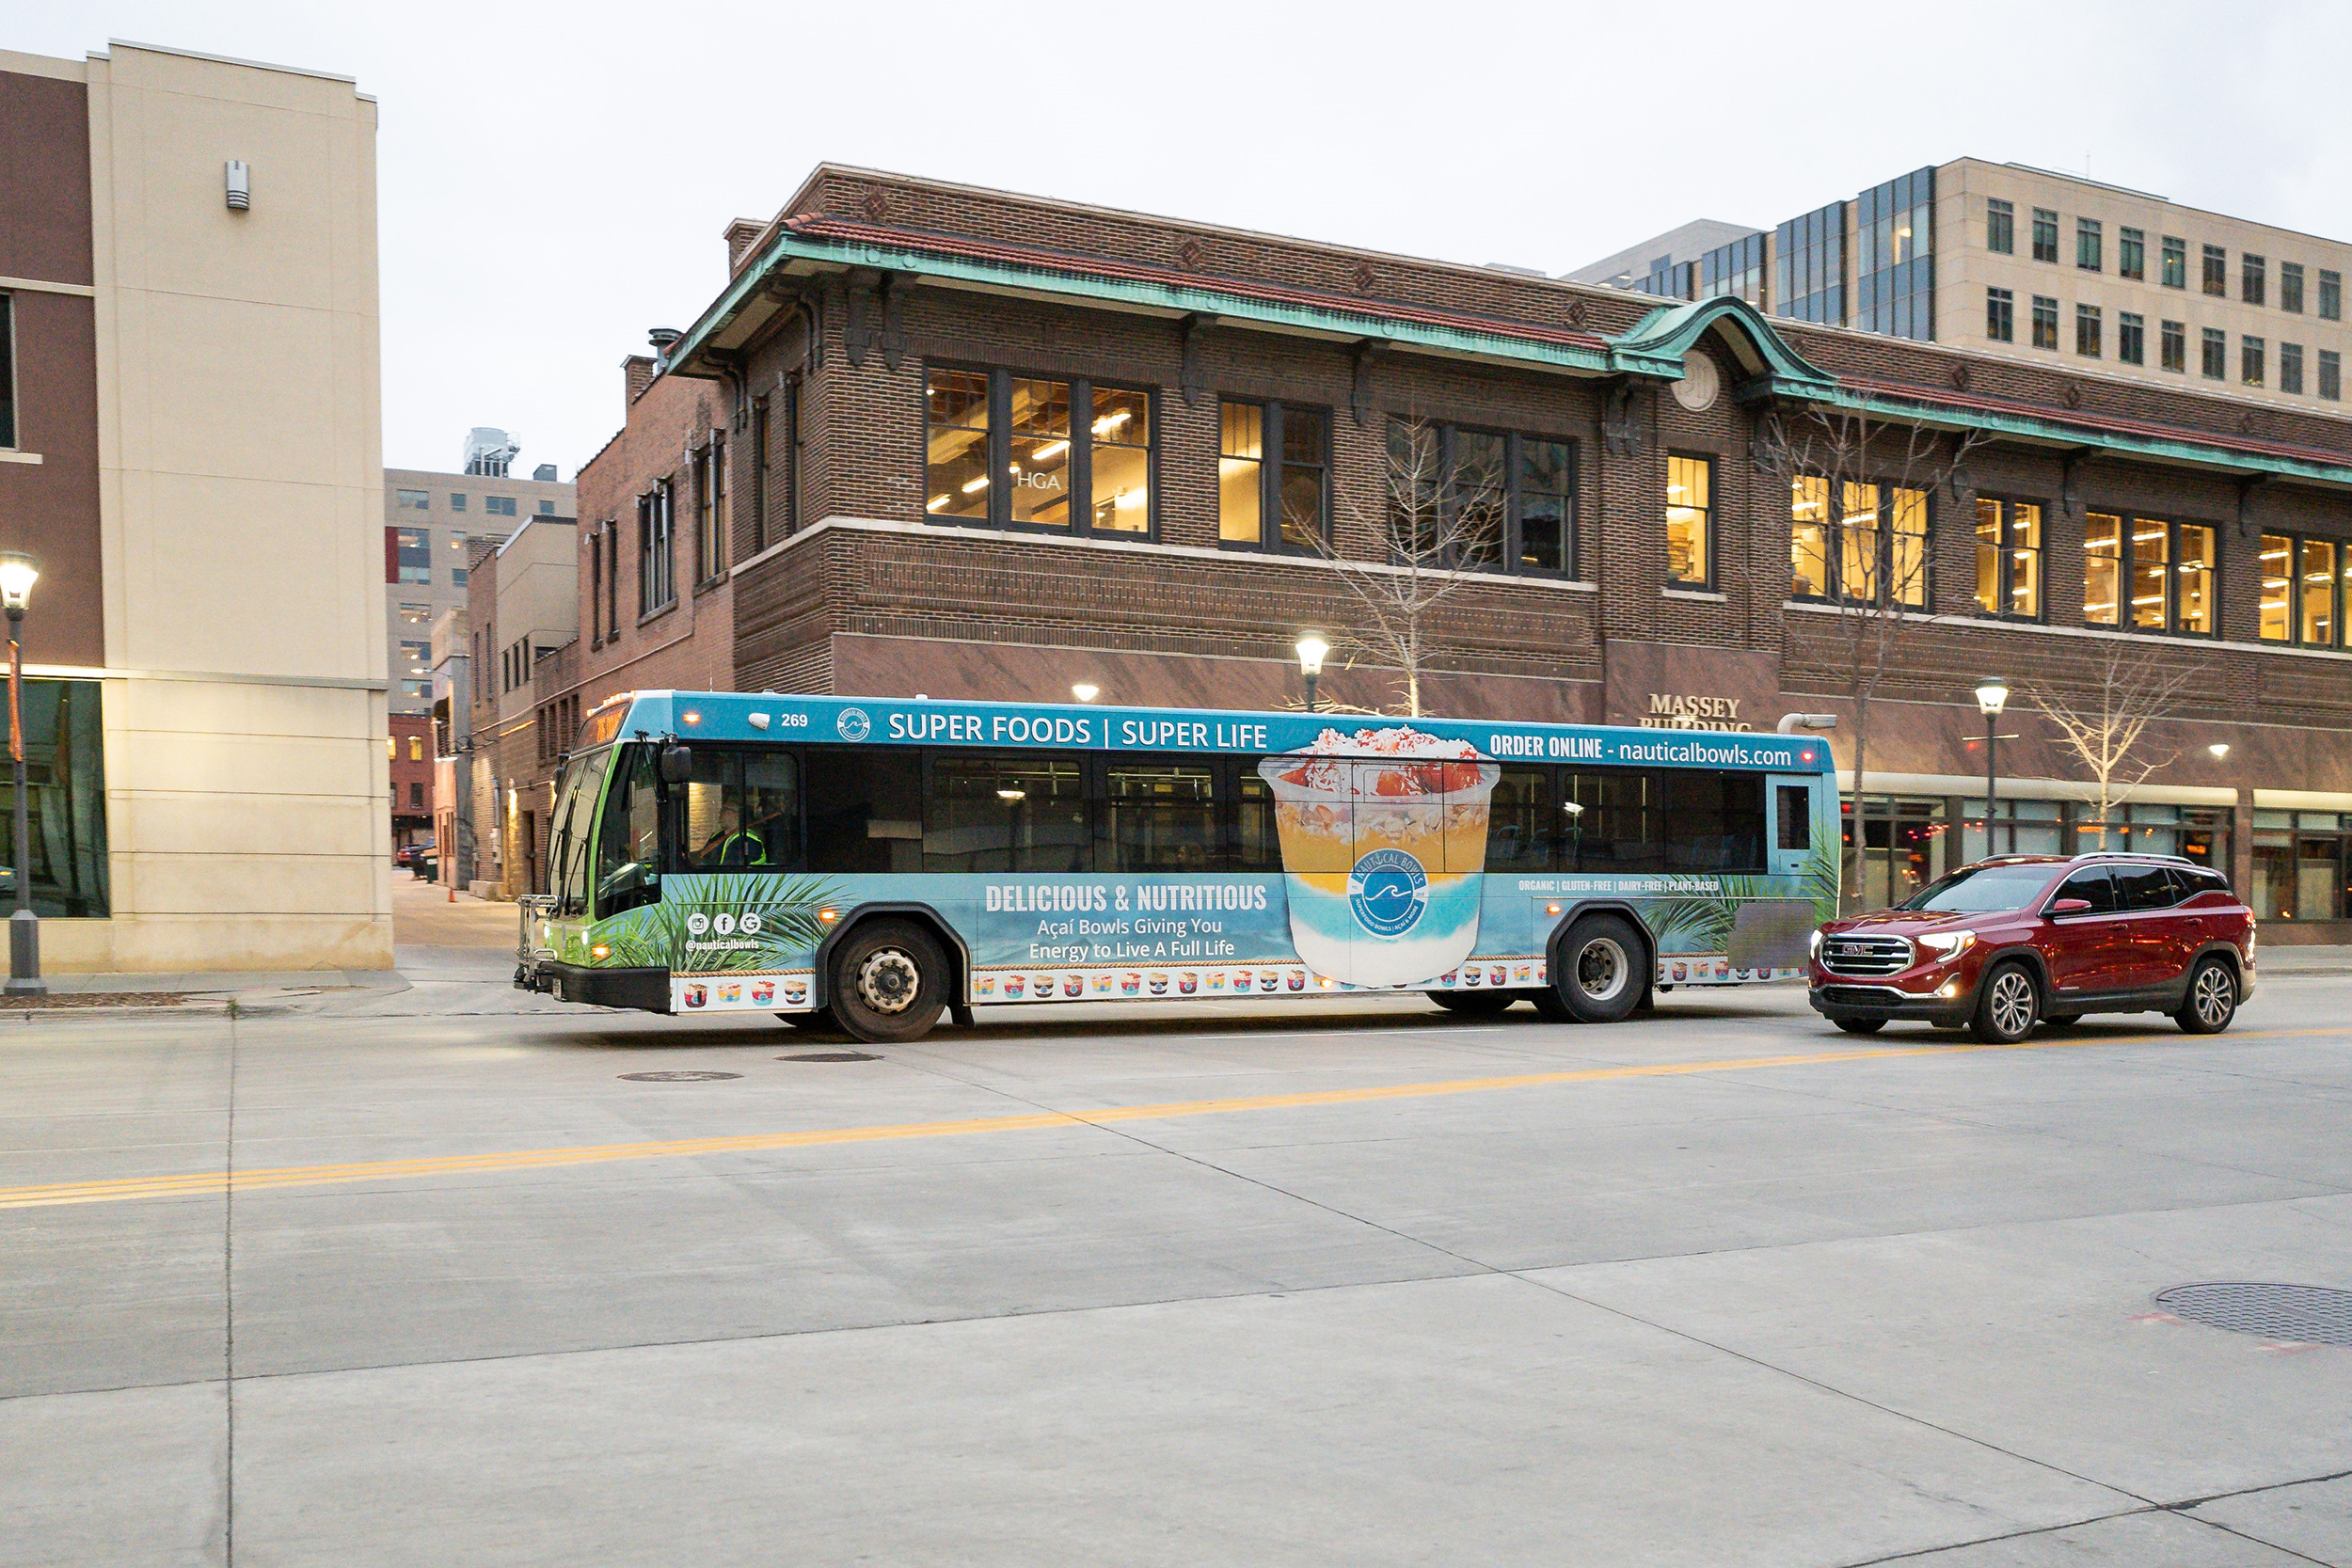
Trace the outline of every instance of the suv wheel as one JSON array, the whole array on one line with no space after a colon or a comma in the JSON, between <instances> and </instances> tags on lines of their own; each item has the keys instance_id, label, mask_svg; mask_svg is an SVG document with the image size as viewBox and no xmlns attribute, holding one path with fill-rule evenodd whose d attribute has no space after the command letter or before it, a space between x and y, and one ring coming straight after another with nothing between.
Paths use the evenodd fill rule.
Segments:
<instances>
[{"instance_id":1,"label":"suv wheel","mask_svg":"<svg viewBox=\"0 0 2352 1568\"><path fill-rule=\"evenodd\" d=\"M2215 1034L2226 1029L2233 1020L2237 1003L2237 989L2234 975L2226 962L2217 958L2207 958L2193 969L2183 1006L2174 1016L2179 1027L2189 1034Z\"/></svg>"},{"instance_id":2,"label":"suv wheel","mask_svg":"<svg viewBox=\"0 0 2352 1568\"><path fill-rule=\"evenodd\" d=\"M1623 1020L1634 1010L1645 988L1641 969L1648 949L1625 918L1612 914L1591 914L1579 919L1560 942L1553 970L1553 992L1568 1014L1580 1022L1612 1022Z\"/></svg>"},{"instance_id":3,"label":"suv wheel","mask_svg":"<svg viewBox=\"0 0 2352 1568\"><path fill-rule=\"evenodd\" d=\"M2032 974L2025 965L2014 961L1998 965L1985 980L1971 1026L1976 1038L1988 1044L2008 1045L2019 1043L2033 1032L2040 1012L2039 991Z\"/></svg>"},{"instance_id":4,"label":"suv wheel","mask_svg":"<svg viewBox=\"0 0 2352 1568\"><path fill-rule=\"evenodd\" d=\"M830 1010L841 1029L867 1043L894 1043L915 1039L930 1030L946 1003L947 964L936 942L919 927L905 921L882 920L862 925L841 942L832 963Z\"/></svg>"}]
</instances>

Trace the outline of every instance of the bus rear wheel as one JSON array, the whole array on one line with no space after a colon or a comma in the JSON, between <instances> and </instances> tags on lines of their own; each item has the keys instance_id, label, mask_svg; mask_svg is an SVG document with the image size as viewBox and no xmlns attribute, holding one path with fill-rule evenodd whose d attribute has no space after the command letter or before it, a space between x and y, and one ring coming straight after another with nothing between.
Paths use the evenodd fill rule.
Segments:
<instances>
[{"instance_id":1,"label":"bus rear wheel","mask_svg":"<svg viewBox=\"0 0 2352 1568\"><path fill-rule=\"evenodd\" d=\"M860 925L842 941L832 960L829 1009L842 1030L867 1043L897 1043L915 1039L930 1030L947 1001L948 965L935 939L911 922L885 920Z\"/></svg>"},{"instance_id":2,"label":"bus rear wheel","mask_svg":"<svg viewBox=\"0 0 2352 1568\"><path fill-rule=\"evenodd\" d=\"M1510 992L1433 990L1422 993L1433 1003L1444 1010L1468 1017L1486 1018L1497 1016L1506 1010L1518 998Z\"/></svg>"},{"instance_id":3,"label":"bus rear wheel","mask_svg":"<svg viewBox=\"0 0 2352 1568\"><path fill-rule=\"evenodd\" d=\"M1581 1023L1621 1022L1634 1011L1646 989L1642 967L1647 963L1647 947L1624 916L1596 912L1578 919L1558 943L1552 970L1554 1006L1544 1007L1548 1017L1562 1013Z\"/></svg>"}]
</instances>

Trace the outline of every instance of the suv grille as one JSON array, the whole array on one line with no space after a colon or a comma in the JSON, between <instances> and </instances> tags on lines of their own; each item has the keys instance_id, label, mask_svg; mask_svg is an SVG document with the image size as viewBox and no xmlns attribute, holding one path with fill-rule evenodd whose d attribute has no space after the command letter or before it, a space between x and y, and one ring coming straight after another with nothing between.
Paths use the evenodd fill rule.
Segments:
<instances>
[{"instance_id":1,"label":"suv grille","mask_svg":"<svg viewBox=\"0 0 2352 1568\"><path fill-rule=\"evenodd\" d=\"M1823 969L1839 975L1883 977L1897 974L1912 966L1912 944L1906 938L1886 936L1836 935L1823 941L1821 958Z\"/></svg>"}]
</instances>

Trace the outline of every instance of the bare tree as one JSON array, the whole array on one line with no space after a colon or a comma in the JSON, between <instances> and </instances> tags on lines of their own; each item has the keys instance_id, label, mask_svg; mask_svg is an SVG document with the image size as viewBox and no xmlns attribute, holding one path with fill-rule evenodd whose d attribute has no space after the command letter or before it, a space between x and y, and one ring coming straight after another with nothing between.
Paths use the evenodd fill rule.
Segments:
<instances>
[{"instance_id":1,"label":"bare tree","mask_svg":"<svg viewBox=\"0 0 2352 1568\"><path fill-rule=\"evenodd\" d=\"M2112 807L2121 804L2155 771L2177 758L2177 751L2156 755L2138 750L2150 726L2178 711L2182 699L2205 674L2202 664L2168 667L2161 650L2108 641L2084 689L2072 690L2043 682L2021 682L2020 694L2058 729L2060 750L2081 764L2097 786L2098 822L2108 824Z\"/></svg>"},{"instance_id":2,"label":"bare tree","mask_svg":"<svg viewBox=\"0 0 2352 1568\"><path fill-rule=\"evenodd\" d=\"M1922 425L1890 423L1855 410L1811 404L1800 411L1774 410L1764 420L1756 439L1756 467L1790 485L1792 588L1797 596L1825 600L1836 614L1842 644L1842 669L1851 705L1856 816L1859 829L1873 699L1885 676L1903 625L1936 614L1930 599L1929 498L1937 488L1947 488L1968 457L1986 438L1980 431L1949 434ZM1841 879L1841 902L1848 887L1858 893L1865 835L1858 830Z\"/></svg>"},{"instance_id":3,"label":"bare tree","mask_svg":"<svg viewBox=\"0 0 2352 1568\"><path fill-rule=\"evenodd\" d=\"M1385 559L1360 562L1343 556L1314 528L1312 518L1284 519L1285 533L1307 540L1331 564L1356 612L1333 633L1349 667L1360 660L1389 670L1406 716L1422 716L1422 687L1435 646L1434 624L1438 609L1499 559L1504 533L1505 494L1500 457L1461 451L1447 463L1435 427L1415 419L1391 422L1386 459L1386 478L1376 516L1352 501L1347 512L1353 533L1380 540Z\"/></svg>"}]
</instances>

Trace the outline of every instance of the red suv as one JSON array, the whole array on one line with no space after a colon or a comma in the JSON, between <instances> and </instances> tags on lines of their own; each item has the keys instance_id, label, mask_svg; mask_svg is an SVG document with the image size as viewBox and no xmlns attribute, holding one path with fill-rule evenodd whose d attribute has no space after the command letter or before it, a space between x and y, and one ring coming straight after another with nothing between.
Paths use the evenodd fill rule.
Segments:
<instances>
[{"instance_id":1,"label":"red suv","mask_svg":"<svg viewBox=\"0 0 2352 1568\"><path fill-rule=\"evenodd\" d=\"M1947 1028L1966 1027L1986 1043L2015 1044L2042 1022L2064 1027L2093 1012L2167 1011L2187 1033L2218 1033L2255 987L2255 918L2219 873L2179 858L2106 853L2069 858L2013 856L1988 860L1953 872L1895 908L1824 924L1814 933L1808 972L1812 1007L1850 1033L1870 1033L1891 1020L1922 1020Z\"/></svg>"}]
</instances>

